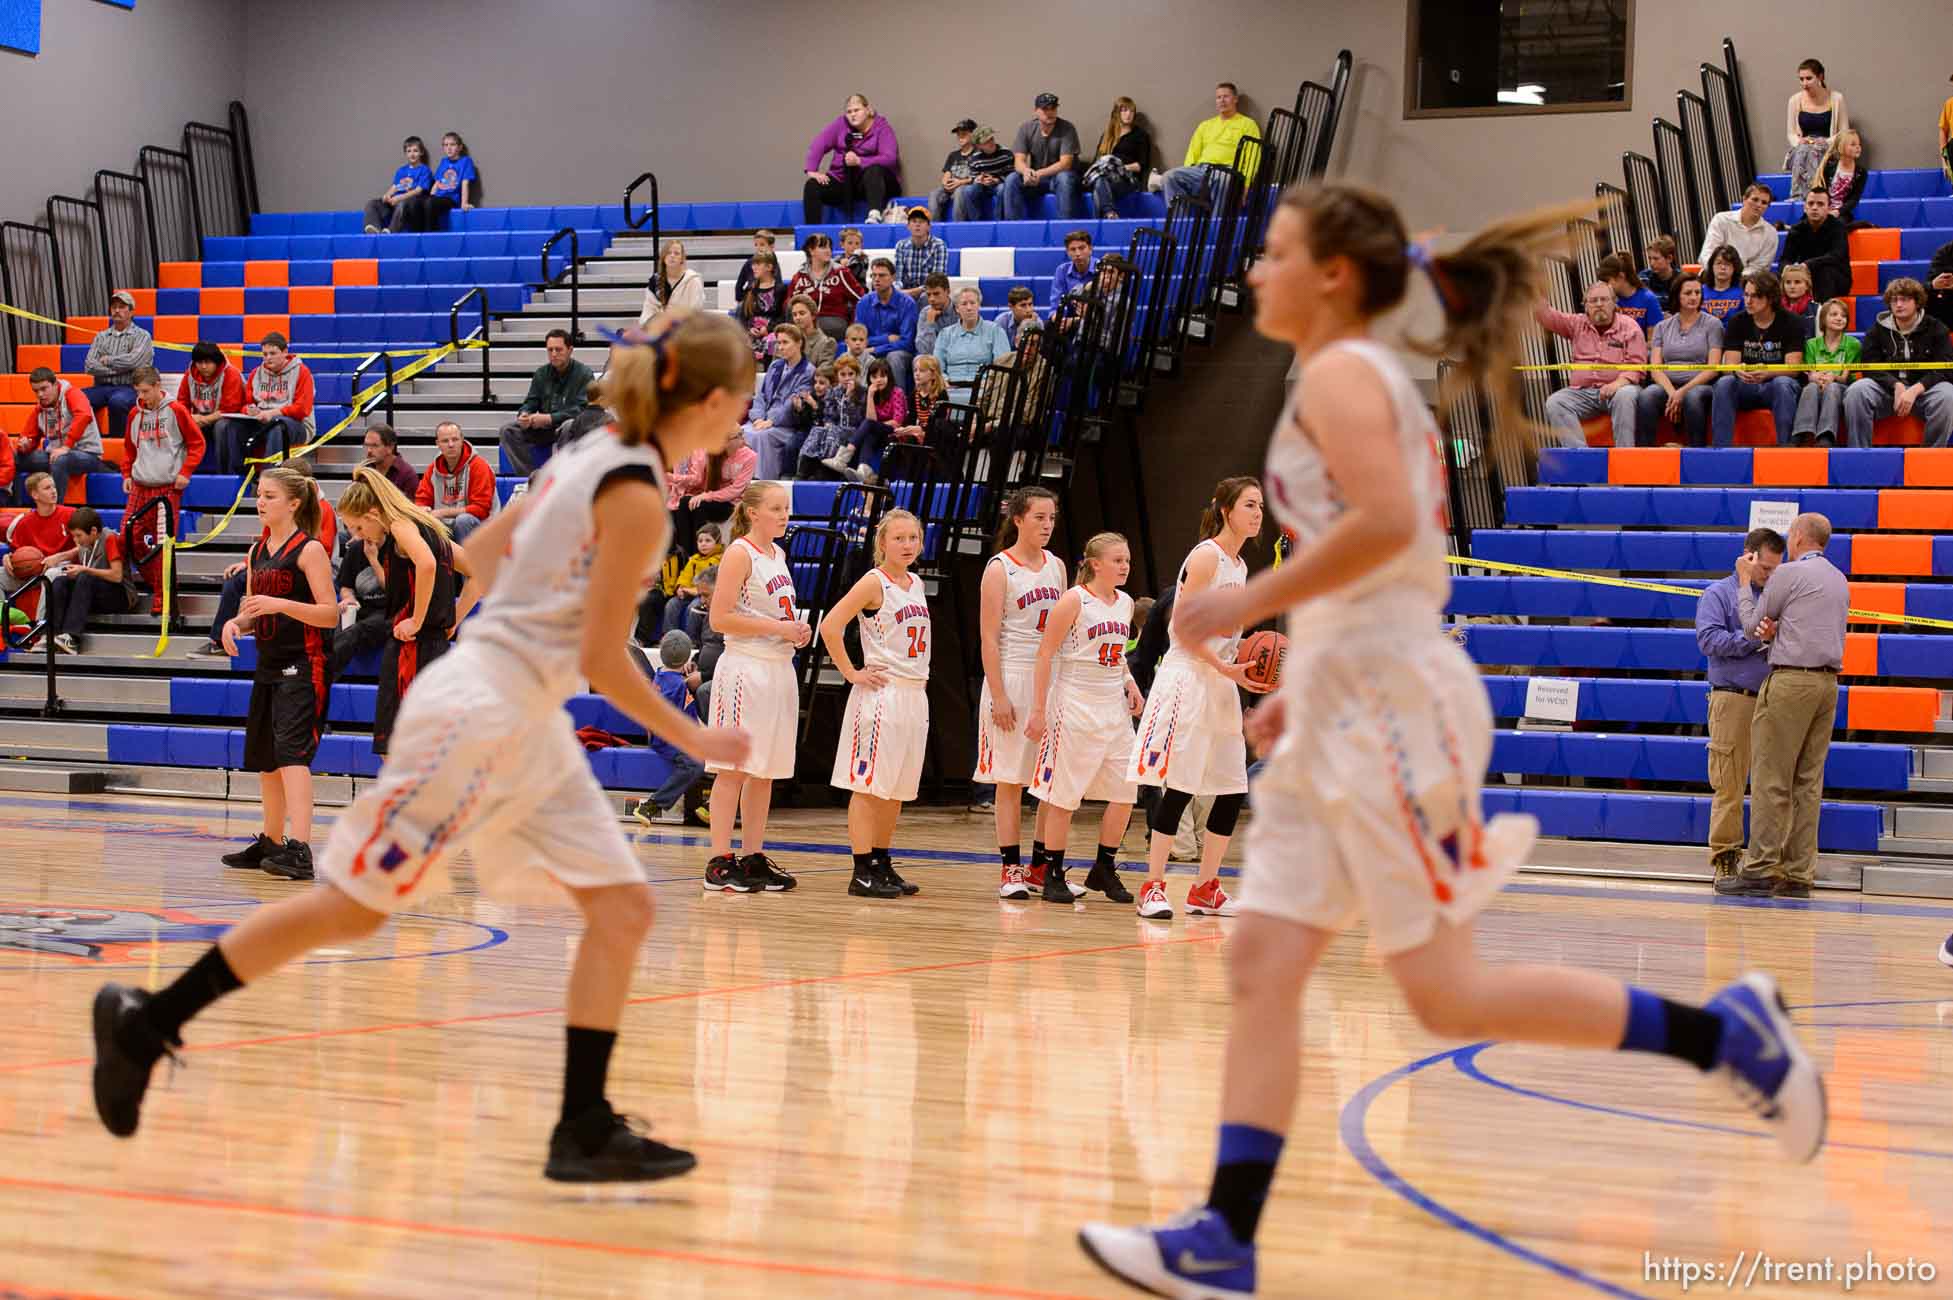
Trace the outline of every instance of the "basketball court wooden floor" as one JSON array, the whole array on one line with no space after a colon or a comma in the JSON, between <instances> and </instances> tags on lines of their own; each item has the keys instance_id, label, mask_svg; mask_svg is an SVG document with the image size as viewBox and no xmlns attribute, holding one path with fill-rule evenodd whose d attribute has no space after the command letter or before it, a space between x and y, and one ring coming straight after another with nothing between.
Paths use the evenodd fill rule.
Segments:
<instances>
[{"instance_id":1,"label":"basketball court wooden floor","mask_svg":"<svg viewBox=\"0 0 1953 1300\"><path fill-rule=\"evenodd\" d=\"M589 1196L542 1181L539 1166L557 1103L563 981L576 927L570 913L502 908L464 893L226 1001L190 1028L191 1049L173 1081L162 1067L137 1139L118 1143L99 1129L89 1101L87 1001L103 977L155 984L251 907L298 887L217 865L224 844L255 829L255 808L191 802L0 795L0 1150L0 1296L1066 1297L1119 1295L1074 1248L1076 1224L1168 1216L1205 1195L1225 1011L1224 920L1139 921L1127 907L999 903L985 815L928 812L910 818L903 867L925 892L901 903L849 899L838 812L782 816L777 856L802 875L790 896L702 896L695 881L703 850L689 832L637 837L661 906L613 1070L613 1096L702 1159L696 1174L628 1195ZM1304 1097L1263 1233L1264 1295L1334 1297L1680 1296L1680 1261L1739 1272L1726 1289L1753 1295L1842 1294L1849 1266L1911 1267L1910 1281L1853 1285L1852 1295L1953 1295L1953 973L1933 960L1953 907L1837 894L1802 904L1715 900L1705 889L1526 876L1486 916L1483 943L1493 957L1584 961L1674 995L1697 998L1754 964L1776 971L1830 1074L1833 1144L1814 1166L1792 1169L1721 1092L1667 1061L1434 1041L1405 1014L1354 933L1337 942L1308 998ZM1797 1281L1786 1266L1830 1261L1831 1281Z\"/></svg>"}]
</instances>

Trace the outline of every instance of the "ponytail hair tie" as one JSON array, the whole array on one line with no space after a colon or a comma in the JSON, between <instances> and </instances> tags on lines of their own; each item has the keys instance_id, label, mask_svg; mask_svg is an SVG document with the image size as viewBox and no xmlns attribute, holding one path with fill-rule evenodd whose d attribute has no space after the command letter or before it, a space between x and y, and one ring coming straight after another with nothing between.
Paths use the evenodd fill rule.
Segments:
<instances>
[{"instance_id":1,"label":"ponytail hair tie","mask_svg":"<svg viewBox=\"0 0 1953 1300\"><path fill-rule=\"evenodd\" d=\"M1454 300L1453 289L1448 277L1433 255L1428 240L1415 240L1405 246L1405 256L1408 262L1426 275L1430 280L1444 307L1448 310L1452 308Z\"/></svg>"}]
</instances>

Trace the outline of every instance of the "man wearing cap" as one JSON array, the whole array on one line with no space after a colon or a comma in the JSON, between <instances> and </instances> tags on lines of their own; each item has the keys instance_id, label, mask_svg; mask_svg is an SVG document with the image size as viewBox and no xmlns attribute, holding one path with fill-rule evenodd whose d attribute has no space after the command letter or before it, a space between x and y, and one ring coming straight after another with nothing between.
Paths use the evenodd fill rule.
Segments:
<instances>
[{"instance_id":1,"label":"man wearing cap","mask_svg":"<svg viewBox=\"0 0 1953 1300\"><path fill-rule=\"evenodd\" d=\"M1191 137L1183 165L1167 172L1163 180L1164 195L1169 205L1177 197L1193 197L1204 193L1209 167L1231 167L1236 164L1239 142L1244 137L1260 139L1259 128L1252 118L1238 111L1239 95L1234 82L1217 83L1214 98L1218 114L1199 123ZM1243 160L1251 175L1259 160L1256 151L1251 151Z\"/></svg>"},{"instance_id":2,"label":"man wearing cap","mask_svg":"<svg viewBox=\"0 0 1953 1300\"><path fill-rule=\"evenodd\" d=\"M957 140L957 148L948 153L943 166L939 186L931 193L929 203L933 219L938 221L948 219L954 197L959 190L970 184L973 179L970 164L971 157L976 149L972 138L978 127L973 119L963 118L951 129Z\"/></svg>"},{"instance_id":3,"label":"man wearing cap","mask_svg":"<svg viewBox=\"0 0 1953 1300\"><path fill-rule=\"evenodd\" d=\"M952 216L957 221L981 220L997 215L994 197L1013 172L1014 158L1010 151L1003 149L997 139L994 128L980 125L972 134L973 149L967 164L970 170L970 183L958 188L953 195Z\"/></svg>"},{"instance_id":4,"label":"man wearing cap","mask_svg":"<svg viewBox=\"0 0 1953 1300\"><path fill-rule=\"evenodd\" d=\"M1013 172L1004 182L1001 200L1003 220L1025 220L1028 199L1041 196L1048 191L1055 194L1059 221L1080 218L1080 183L1074 165L1080 152L1079 137L1073 124L1058 116L1059 98L1054 92L1039 93L1034 102L1034 117L1020 126L1013 145Z\"/></svg>"},{"instance_id":5,"label":"man wearing cap","mask_svg":"<svg viewBox=\"0 0 1953 1300\"><path fill-rule=\"evenodd\" d=\"M133 385L135 371L153 364L153 342L150 334L133 323L136 305L133 295L124 289L111 296L110 327L98 333L92 341L83 367L95 382L82 395L96 413L97 424L111 437L124 438L128 415L137 402ZM105 422L100 415L104 407L109 412Z\"/></svg>"},{"instance_id":6,"label":"man wearing cap","mask_svg":"<svg viewBox=\"0 0 1953 1300\"><path fill-rule=\"evenodd\" d=\"M910 237L896 245L892 254L896 287L912 299L921 299L926 279L932 273L947 273L947 249L943 240L932 235L930 212L922 206L908 208L907 219Z\"/></svg>"}]
</instances>

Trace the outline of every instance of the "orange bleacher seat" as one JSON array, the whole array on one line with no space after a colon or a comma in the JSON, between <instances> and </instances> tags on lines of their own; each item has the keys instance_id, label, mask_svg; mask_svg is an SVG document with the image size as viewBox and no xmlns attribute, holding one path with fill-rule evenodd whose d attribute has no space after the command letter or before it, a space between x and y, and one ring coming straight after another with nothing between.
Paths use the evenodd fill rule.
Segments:
<instances>
[{"instance_id":1,"label":"orange bleacher seat","mask_svg":"<svg viewBox=\"0 0 1953 1300\"><path fill-rule=\"evenodd\" d=\"M261 261L246 261L245 266L245 287L288 287L289 263L283 260L265 260Z\"/></svg>"},{"instance_id":2,"label":"orange bleacher seat","mask_svg":"<svg viewBox=\"0 0 1953 1300\"><path fill-rule=\"evenodd\" d=\"M1777 433L1773 415L1769 410L1753 409L1738 413L1735 423L1733 445L1739 447L1776 448L1778 444Z\"/></svg>"},{"instance_id":3,"label":"orange bleacher seat","mask_svg":"<svg viewBox=\"0 0 1953 1300\"><path fill-rule=\"evenodd\" d=\"M158 279L160 288L201 288L201 272L202 266L200 262L162 262L159 267Z\"/></svg>"},{"instance_id":4,"label":"orange bleacher seat","mask_svg":"<svg viewBox=\"0 0 1953 1300\"><path fill-rule=\"evenodd\" d=\"M102 455L105 462L112 465L118 470L122 469L126 463L124 459L126 447L125 440L120 438L104 437Z\"/></svg>"},{"instance_id":5,"label":"orange bleacher seat","mask_svg":"<svg viewBox=\"0 0 1953 1300\"><path fill-rule=\"evenodd\" d=\"M25 404L7 403L0 406L0 436L11 434L18 435L24 432L32 418L37 405L31 401Z\"/></svg>"},{"instance_id":6,"label":"orange bleacher seat","mask_svg":"<svg viewBox=\"0 0 1953 1300\"><path fill-rule=\"evenodd\" d=\"M1628 449L1613 447L1609 452L1607 482L1614 485L1631 486L1673 486L1679 484L1680 449L1670 448Z\"/></svg>"},{"instance_id":7,"label":"orange bleacher seat","mask_svg":"<svg viewBox=\"0 0 1953 1300\"><path fill-rule=\"evenodd\" d=\"M153 336L157 342L196 343L200 337L200 318L196 316L173 315L169 316L157 316L154 321Z\"/></svg>"},{"instance_id":8,"label":"orange bleacher seat","mask_svg":"<svg viewBox=\"0 0 1953 1300\"><path fill-rule=\"evenodd\" d=\"M1846 727L1855 730L1918 732L1933 732L1938 718L1939 692L1932 688L1853 685L1846 696Z\"/></svg>"},{"instance_id":9,"label":"orange bleacher seat","mask_svg":"<svg viewBox=\"0 0 1953 1300\"><path fill-rule=\"evenodd\" d=\"M339 286L375 286L379 284L377 259L334 259L332 285Z\"/></svg>"},{"instance_id":10,"label":"orange bleacher seat","mask_svg":"<svg viewBox=\"0 0 1953 1300\"><path fill-rule=\"evenodd\" d=\"M1852 261L1895 261L1901 258L1901 230L1888 228L1868 228L1849 233L1849 256Z\"/></svg>"},{"instance_id":11,"label":"orange bleacher seat","mask_svg":"<svg viewBox=\"0 0 1953 1300\"><path fill-rule=\"evenodd\" d=\"M60 361L60 350L58 345L22 345L17 350L17 369L25 374L37 368L59 369Z\"/></svg>"},{"instance_id":12,"label":"orange bleacher seat","mask_svg":"<svg viewBox=\"0 0 1953 1300\"><path fill-rule=\"evenodd\" d=\"M93 376L85 374L58 374L57 378L76 388L85 389L93 385L94 381Z\"/></svg>"},{"instance_id":13,"label":"orange bleacher seat","mask_svg":"<svg viewBox=\"0 0 1953 1300\"><path fill-rule=\"evenodd\" d=\"M1851 609L1902 616L1906 613L1906 586L1902 583L1859 581L1849 581L1849 605ZM1885 623L1880 620L1853 618L1853 622L1866 622L1902 631L1897 625Z\"/></svg>"},{"instance_id":14,"label":"orange bleacher seat","mask_svg":"<svg viewBox=\"0 0 1953 1300\"><path fill-rule=\"evenodd\" d=\"M1873 677L1878 676L1878 655L1877 634L1866 632L1847 633L1842 670L1843 675Z\"/></svg>"},{"instance_id":15,"label":"orange bleacher seat","mask_svg":"<svg viewBox=\"0 0 1953 1300\"><path fill-rule=\"evenodd\" d=\"M16 404L34 402L34 398L30 384L25 374L0 374L0 403Z\"/></svg>"},{"instance_id":16,"label":"orange bleacher seat","mask_svg":"<svg viewBox=\"0 0 1953 1300\"><path fill-rule=\"evenodd\" d=\"M1953 450L1934 448L1918 448L1906 451L1904 459L1904 484L1908 487L1926 488L1935 487L1953 487Z\"/></svg>"},{"instance_id":17,"label":"orange bleacher seat","mask_svg":"<svg viewBox=\"0 0 1953 1300\"><path fill-rule=\"evenodd\" d=\"M87 492L87 475L78 475L69 480L66 494L63 498L61 504L78 507L88 505Z\"/></svg>"},{"instance_id":18,"label":"orange bleacher seat","mask_svg":"<svg viewBox=\"0 0 1953 1300\"><path fill-rule=\"evenodd\" d=\"M1894 417L1881 419L1875 423L1873 441L1875 445L1917 447L1924 443L1924 423L1916 416Z\"/></svg>"},{"instance_id":19,"label":"orange bleacher seat","mask_svg":"<svg viewBox=\"0 0 1953 1300\"><path fill-rule=\"evenodd\" d=\"M1821 448L1784 448L1773 446L1757 448L1752 457L1752 482L1758 486L1783 487L1823 487L1829 484L1828 451Z\"/></svg>"},{"instance_id":20,"label":"orange bleacher seat","mask_svg":"<svg viewBox=\"0 0 1953 1300\"><path fill-rule=\"evenodd\" d=\"M1881 529L1918 531L1953 531L1953 493L1937 490L1881 489L1878 496L1877 526Z\"/></svg>"},{"instance_id":21,"label":"orange bleacher seat","mask_svg":"<svg viewBox=\"0 0 1953 1300\"><path fill-rule=\"evenodd\" d=\"M66 343L87 344L92 342L96 334L109 328L109 318L105 316L69 316L67 320L67 330Z\"/></svg>"},{"instance_id":22,"label":"orange bleacher seat","mask_svg":"<svg viewBox=\"0 0 1953 1300\"><path fill-rule=\"evenodd\" d=\"M335 312L335 292L333 286L294 286L288 291L288 309L291 315L329 315Z\"/></svg>"},{"instance_id":23,"label":"orange bleacher seat","mask_svg":"<svg viewBox=\"0 0 1953 1300\"><path fill-rule=\"evenodd\" d=\"M264 315L247 315L244 319L244 336L248 343L254 344L263 338L265 334L276 331L290 340L290 319L288 315L280 314L266 314Z\"/></svg>"},{"instance_id":24,"label":"orange bleacher seat","mask_svg":"<svg viewBox=\"0 0 1953 1300\"><path fill-rule=\"evenodd\" d=\"M135 300L135 314L142 316L153 316L156 311L156 290L130 288L116 291L129 293Z\"/></svg>"},{"instance_id":25,"label":"orange bleacher seat","mask_svg":"<svg viewBox=\"0 0 1953 1300\"><path fill-rule=\"evenodd\" d=\"M244 289L240 287L226 287L222 288L206 287L200 291L200 312L205 315L244 315Z\"/></svg>"},{"instance_id":26,"label":"orange bleacher seat","mask_svg":"<svg viewBox=\"0 0 1953 1300\"><path fill-rule=\"evenodd\" d=\"M1852 534L1851 564L1853 572L1886 576L1933 576L1932 536L1916 535L1882 536L1875 533L1862 531Z\"/></svg>"},{"instance_id":27,"label":"orange bleacher seat","mask_svg":"<svg viewBox=\"0 0 1953 1300\"><path fill-rule=\"evenodd\" d=\"M1853 261L1851 265L1852 277L1849 293L1853 295L1875 295L1879 293L1880 263L1874 261L1868 262Z\"/></svg>"}]
</instances>

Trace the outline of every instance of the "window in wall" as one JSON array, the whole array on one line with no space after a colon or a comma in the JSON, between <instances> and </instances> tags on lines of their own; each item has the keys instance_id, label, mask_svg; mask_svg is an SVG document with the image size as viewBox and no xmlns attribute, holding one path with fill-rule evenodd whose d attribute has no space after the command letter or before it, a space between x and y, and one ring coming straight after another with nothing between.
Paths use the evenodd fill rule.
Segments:
<instances>
[{"instance_id":1,"label":"window in wall","mask_svg":"<svg viewBox=\"0 0 1953 1300\"><path fill-rule=\"evenodd\" d=\"M1631 106L1630 68L1633 33L1633 0L1411 0L1406 85L1406 117L1416 118L1629 110Z\"/></svg>"}]
</instances>

